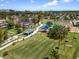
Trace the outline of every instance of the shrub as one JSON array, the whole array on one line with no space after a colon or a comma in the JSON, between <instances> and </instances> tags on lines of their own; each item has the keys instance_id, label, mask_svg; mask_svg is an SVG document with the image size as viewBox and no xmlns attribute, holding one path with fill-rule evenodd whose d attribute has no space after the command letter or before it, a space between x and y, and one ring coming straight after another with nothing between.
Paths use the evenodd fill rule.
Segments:
<instances>
[{"instance_id":1,"label":"shrub","mask_svg":"<svg viewBox=\"0 0 79 59\"><path fill-rule=\"evenodd\" d=\"M7 56L8 55L8 51L5 51L3 54L3 56Z\"/></svg>"},{"instance_id":2,"label":"shrub","mask_svg":"<svg viewBox=\"0 0 79 59\"><path fill-rule=\"evenodd\" d=\"M49 28L52 24L52 21L51 23L50 21L46 23Z\"/></svg>"},{"instance_id":3,"label":"shrub","mask_svg":"<svg viewBox=\"0 0 79 59\"><path fill-rule=\"evenodd\" d=\"M77 21L76 26L79 27L79 22L78 23Z\"/></svg>"},{"instance_id":4,"label":"shrub","mask_svg":"<svg viewBox=\"0 0 79 59\"><path fill-rule=\"evenodd\" d=\"M45 57L42 59L49 59L49 57Z\"/></svg>"}]
</instances>

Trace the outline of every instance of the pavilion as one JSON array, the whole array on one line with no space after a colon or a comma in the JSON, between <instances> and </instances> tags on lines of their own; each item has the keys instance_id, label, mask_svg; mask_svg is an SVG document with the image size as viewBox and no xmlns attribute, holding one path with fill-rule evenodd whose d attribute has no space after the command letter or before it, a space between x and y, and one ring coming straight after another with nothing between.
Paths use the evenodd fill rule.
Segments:
<instances>
[{"instance_id":1,"label":"pavilion","mask_svg":"<svg viewBox=\"0 0 79 59\"><path fill-rule=\"evenodd\" d=\"M26 30L25 30L23 34L26 35L28 35L34 32L34 30L30 29Z\"/></svg>"}]
</instances>

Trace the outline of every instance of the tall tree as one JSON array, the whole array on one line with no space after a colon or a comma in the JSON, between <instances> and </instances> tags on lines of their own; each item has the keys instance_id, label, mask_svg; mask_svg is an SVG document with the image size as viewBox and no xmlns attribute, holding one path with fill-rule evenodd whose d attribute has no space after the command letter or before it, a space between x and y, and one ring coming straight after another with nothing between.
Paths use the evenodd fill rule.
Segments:
<instances>
[{"instance_id":1,"label":"tall tree","mask_svg":"<svg viewBox=\"0 0 79 59\"><path fill-rule=\"evenodd\" d=\"M13 21L8 21L7 24L8 29L12 29L14 26L14 25Z\"/></svg>"},{"instance_id":2,"label":"tall tree","mask_svg":"<svg viewBox=\"0 0 79 59\"><path fill-rule=\"evenodd\" d=\"M62 39L64 39L68 33L69 30L67 30L69 29L64 27L66 26L58 25L54 25L53 27L49 29L48 33L48 37L56 40L59 40L59 44L58 44L60 47L60 41L61 43Z\"/></svg>"},{"instance_id":3,"label":"tall tree","mask_svg":"<svg viewBox=\"0 0 79 59\"><path fill-rule=\"evenodd\" d=\"M16 28L20 28L21 26L21 24L20 23L16 23L15 26Z\"/></svg>"},{"instance_id":4,"label":"tall tree","mask_svg":"<svg viewBox=\"0 0 79 59\"><path fill-rule=\"evenodd\" d=\"M65 38L65 37L68 33L68 29L66 28L64 27L66 26L58 25L54 25L53 27L49 29L48 33L48 37L55 39L61 39Z\"/></svg>"},{"instance_id":5,"label":"tall tree","mask_svg":"<svg viewBox=\"0 0 79 59\"><path fill-rule=\"evenodd\" d=\"M52 23L52 21L51 23L50 21L46 23L48 26L49 27L51 27Z\"/></svg>"},{"instance_id":6,"label":"tall tree","mask_svg":"<svg viewBox=\"0 0 79 59\"><path fill-rule=\"evenodd\" d=\"M38 18L35 18L31 19L34 24L37 25L35 24L39 23L39 19Z\"/></svg>"}]
</instances>

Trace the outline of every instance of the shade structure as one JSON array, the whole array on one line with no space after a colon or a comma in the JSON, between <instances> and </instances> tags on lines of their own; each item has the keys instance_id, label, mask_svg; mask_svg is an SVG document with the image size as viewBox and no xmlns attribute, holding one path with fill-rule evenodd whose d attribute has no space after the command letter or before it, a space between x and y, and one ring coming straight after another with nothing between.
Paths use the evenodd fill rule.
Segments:
<instances>
[{"instance_id":1,"label":"shade structure","mask_svg":"<svg viewBox=\"0 0 79 59\"><path fill-rule=\"evenodd\" d=\"M40 32L41 31L48 31L48 27L49 29L48 25L44 24L41 28Z\"/></svg>"},{"instance_id":2,"label":"shade structure","mask_svg":"<svg viewBox=\"0 0 79 59\"><path fill-rule=\"evenodd\" d=\"M29 30L24 31L24 35L28 35L34 32L35 31L31 29L27 29Z\"/></svg>"}]
</instances>

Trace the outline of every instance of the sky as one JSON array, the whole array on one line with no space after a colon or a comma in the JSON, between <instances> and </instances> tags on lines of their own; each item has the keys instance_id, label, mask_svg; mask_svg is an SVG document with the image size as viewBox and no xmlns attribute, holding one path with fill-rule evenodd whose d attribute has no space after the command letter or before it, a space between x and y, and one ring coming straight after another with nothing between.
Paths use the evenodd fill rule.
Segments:
<instances>
[{"instance_id":1,"label":"sky","mask_svg":"<svg viewBox=\"0 0 79 59\"><path fill-rule=\"evenodd\" d=\"M0 0L0 9L7 9L20 10L30 10L37 11L35 10L40 11L42 10L45 11L52 10L50 11L55 10L59 10L57 11L62 10L79 10L79 0Z\"/></svg>"}]
</instances>

